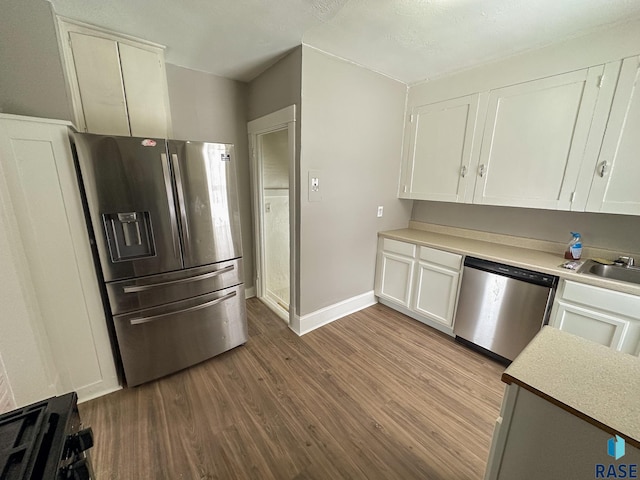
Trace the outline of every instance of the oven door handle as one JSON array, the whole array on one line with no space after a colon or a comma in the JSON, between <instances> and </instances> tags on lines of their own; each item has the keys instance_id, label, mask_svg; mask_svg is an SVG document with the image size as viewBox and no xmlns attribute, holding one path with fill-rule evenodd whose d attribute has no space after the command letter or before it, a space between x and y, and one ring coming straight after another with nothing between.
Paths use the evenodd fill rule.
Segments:
<instances>
[{"instance_id":1,"label":"oven door handle","mask_svg":"<svg viewBox=\"0 0 640 480\"><path fill-rule=\"evenodd\" d=\"M139 325L149 323L165 317L183 313L195 311L204 308L212 306L227 300L237 295L236 290L230 293L216 299L197 305L180 310L147 317L140 317L131 319L130 322L131 325Z\"/></svg>"},{"instance_id":2,"label":"oven door handle","mask_svg":"<svg viewBox=\"0 0 640 480\"><path fill-rule=\"evenodd\" d=\"M123 293L133 293L145 291L153 289L157 287L171 286L176 284L189 283L203 280L217 276L235 269L235 265L233 264L212 272L210 272L192 277L169 281L143 285L132 285L123 287Z\"/></svg>"}]
</instances>

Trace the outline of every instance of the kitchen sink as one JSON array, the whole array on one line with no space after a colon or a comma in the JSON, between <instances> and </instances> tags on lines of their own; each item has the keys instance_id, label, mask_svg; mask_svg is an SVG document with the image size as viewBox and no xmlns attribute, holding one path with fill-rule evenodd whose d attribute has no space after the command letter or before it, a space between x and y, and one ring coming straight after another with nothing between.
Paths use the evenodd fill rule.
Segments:
<instances>
[{"instance_id":1,"label":"kitchen sink","mask_svg":"<svg viewBox=\"0 0 640 480\"><path fill-rule=\"evenodd\" d=\"M638 284L640 284L640 267L631 267L615 265L605 265L591 260L587 260L584 265L582 265L578 271L578 273L598 276L604 278Z\"/></svg>"}]
</instances>

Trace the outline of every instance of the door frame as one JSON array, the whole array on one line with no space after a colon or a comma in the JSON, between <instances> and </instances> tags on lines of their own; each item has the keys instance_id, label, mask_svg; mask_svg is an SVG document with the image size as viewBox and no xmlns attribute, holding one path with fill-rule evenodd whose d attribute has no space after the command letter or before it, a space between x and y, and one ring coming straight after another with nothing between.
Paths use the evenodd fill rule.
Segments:
<instances>
[{"instance_id":1,"label":"door frame","mask_svg":"<svg viewBox=\"0 0 640 480\"><path fill-rule=\"evenodd\" d=\"M273 309L277 314L291 326L297 310L297 297L295 287L295 280L297 276L297 266L295 261L297 257L296 238L296 221L297 217L296 200L295 163L296 141L296 108L295 104L251 121L247 123L251 159L250 163L254 218L254 238L256 274L256 293L258 298L263 299L266 295L266 278L262 272L266 272L264 222L264 208L262 168L262 158L259 151L258 136L284 130L288 131L289 183L289 273L290 295L288 316L281 310Z\"/></svg>"}]
</instances>

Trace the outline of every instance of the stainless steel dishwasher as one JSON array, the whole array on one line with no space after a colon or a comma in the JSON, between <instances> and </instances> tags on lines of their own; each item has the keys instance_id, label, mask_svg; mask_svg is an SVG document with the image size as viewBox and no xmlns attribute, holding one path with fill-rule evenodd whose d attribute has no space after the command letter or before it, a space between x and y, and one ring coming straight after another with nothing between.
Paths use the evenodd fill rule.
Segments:
<instances>
[{"instance_id":1,"label":"stainless steel dishwasher","mask_svg":"<svg viewBox=\"0 0 640 480\"><path fill-rule=\"evenodd\" d=\"M557 283L559 277L470 257L465 259L454 330L457 339L511 362L548 321Z\"/></svg>"}]
</instances>

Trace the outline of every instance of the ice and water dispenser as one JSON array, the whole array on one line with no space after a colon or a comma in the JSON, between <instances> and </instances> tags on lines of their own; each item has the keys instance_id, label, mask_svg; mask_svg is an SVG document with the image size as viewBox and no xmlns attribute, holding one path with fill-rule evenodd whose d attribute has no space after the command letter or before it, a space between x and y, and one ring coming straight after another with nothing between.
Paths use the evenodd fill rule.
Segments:
<instances>
[{"instance_id":1,"label":"ice and water dispenser","mask_svg":"<svg viewBox=\"0 0 640 480\"><path fill-rule=\"evenodd\" d=\"M152 257L156 255L150 216L149 211L140 211L138 212L122 212L106 214L102 215L108 242L112 262L117 262L146 257Z\"/></svg>"}]
</instances>

